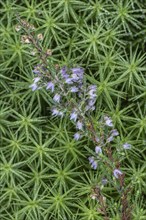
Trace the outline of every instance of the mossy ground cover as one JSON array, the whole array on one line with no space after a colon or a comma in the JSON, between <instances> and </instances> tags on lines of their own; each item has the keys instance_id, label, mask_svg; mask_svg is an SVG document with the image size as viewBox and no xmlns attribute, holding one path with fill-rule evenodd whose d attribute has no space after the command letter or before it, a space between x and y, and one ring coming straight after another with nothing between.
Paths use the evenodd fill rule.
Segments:
<instances>
[{"instance_id":1,"label":"mossy ground cover","mask_svg":"<svg viewBox=\"0 0 146 220\"><path fill-rule=\"evenodd\" d=\"M33 46L22 41L22 34L16 30L17 20L17 14L35 27L35 34L43 34L43 40L39 42L45 50L52 49L52 61L60 66L80 66L85 69L86 77L89 82L98 86L96 108L92 115L93 120L97 120L104 112L112 118L115 128L119 131L122 143L127 142L132 145L131 150L125 152L122 156L122 170L125 174L126 184L132 187L132 191L128 198L132 208L132 220L146 220L146 214L144 205L146 186L145 164L146 140L146 21L146 1L142 0L55 0L38 1L0 0L0 108L0 188L0 200L1 204L0 220L96 220L104 219L98 208L98 201L92 200L91 195L92 189L101 179L103 172L91 169L88 159L91 150L95 149L88 137L75 142L73 136L75 129L69 118L60 119L53 117L50 111L52 100L48 92L44 89L32 92L29 87L34 77L33 69L40 61L38 57L33 55ZM117 220L121 219L119 197L114 188L107 185L104 189L104 194L107 199L110 219Z\"/></svg>"}]
</instances>

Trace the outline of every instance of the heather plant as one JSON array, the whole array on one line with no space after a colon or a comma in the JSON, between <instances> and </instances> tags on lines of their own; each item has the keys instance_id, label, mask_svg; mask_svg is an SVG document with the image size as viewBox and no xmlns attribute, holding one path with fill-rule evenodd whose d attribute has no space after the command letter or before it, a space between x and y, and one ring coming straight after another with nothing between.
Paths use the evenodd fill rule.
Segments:
<instances>
[{"instance_id":1,"label":"heather plant","mask_svg":"<svg viewBox=\"0 0 146 220\"><path fill-rule=\"evenodd\" d=\"M145 12L146 4L143 0L115 1L95 0L85 1L58 0L41 1L33 0L15 1L0 1L0 13L1 17L0 26L0 118L0 184L1 188L0 199L1 203L0 216L1 220L46 219L54 220L67 219L75 220L114 219L145 219L146 215L144 202L145 198L145 163L146 131L146 100L145 31L146 27Z\"/></svg>"}]
</instances>

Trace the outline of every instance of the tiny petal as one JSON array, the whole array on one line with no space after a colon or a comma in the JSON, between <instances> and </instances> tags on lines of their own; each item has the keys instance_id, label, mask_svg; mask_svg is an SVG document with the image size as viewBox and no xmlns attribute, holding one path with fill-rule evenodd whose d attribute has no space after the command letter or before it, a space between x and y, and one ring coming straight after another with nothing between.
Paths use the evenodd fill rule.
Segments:
<instances>
[{"instance_id":1,"label":"tiny petal","mask_svg":"<svg viewBox=\"0 0 146 220\"><path fill-rule=\"evenodd\" d=\"M94 111L95 110L95 106L92 106L92 107L89 105L88 104L85 108L86 111Z\"/></svg>"},{"instance_id":2,"label":"tiny petal","mask_svg":"<svg viewBox=\"0 0 146 220\"><path fill-rule=\"evenodd\" d=\"M60 71L63 78L65 79L69 78L69 75L67 73L67 67L65 66L60 70L62 71Z\"/></svg>"},{"instance_id":3,"label":"tiny petal","mask_svg":"<svg viewBox=\"0 0 146 220\"><path fill-rule=\"evenodd\" d=\"M89 159L89 163L92 164L94 161L94 157L92 156L87 159Z\"/></svg>"},{"instance_id":4,"label":"tiny petal","mask_svg":"<svg viewBox=\"0 0 146 220\"><path fill-rule=\"evenodd\" d=\"M54 83L50 82L48 82L47 85L46 89L48 89L52 91L53 93L54 91Z\"/></svg>"},{"instance_id":5,"label":"tiny petal","mask_svg":"<svg viewBox=\"0 0 146 220\"><path fill-rule=\"evenodd\" d=\"M75 67L77 68L72 68L71 70L73 74L82 75L84 73L84 69L79 67Z\"/></svg>"},{"instance_id":6,"label":"tiny petal","mask_svg":"<svg viewBox=\"0 0 146 220\"><path fill-rule=\"evenodd\" d=\"M97 99L90 99L92 100L88 100L88 104L89 106L93 106L95 104L96 100Z\"/></svg>"},{"instance_id":7,"label":"tiny petal","mask_svg":"<svg viewBox=\"0 0 146 220\"><path fill-rule=\"evenodd\" d=\"M112 136L118 136L119 134L119 133L116 129L112 129L114 130L111 130Z\"/></svg>"},{"instance_id":8,"label":"tiny petal","mask_svg":"<svg viewBox=\"0 0 146 220\"><path fill-rule=\"evenodd\" d=\"M116 176L114 177L118 179L120 174L121 176L123 174L119 169L115 169L113 172L113 175Z\"/></svg>"},{"instance_id":9,"label":"tiny petal","mask_svg":"<svg viewBox=\"0 0 146 220\"><path fill-rule=\"evenodd\" d=\"M38 89L38 85L35 83L32 84L28 87L32 89L32 91L36 91L34 90Z\"/></svg>"},{"instance_id":10,"label":"tiny petal","mask_svg":"<svg viewBox=\"0 0 146 220\"><path fill-rule=\"evenodd\" d=\"M68 84L73 84L73 79L72 78L68 78L64 81Z\"/></svg>"},{"instance_id":11,"label":"tiny petal","mask_svg":"<svg viewBox=\"0 0 146 220\"><path fill-rule=\"evenodd\" d=\"M79 91L79 89L75 86L73 87L71 87L70 91L74 93Z\"/></svg>"},{"instance_id":12,"label":"tiny petal","mask_svg":"<svg viewBox=\"0 0 146 220\"><path fill-rule=\"evenodd\" d=\"M52 108L52 115L54 116L58 116L59 114L59 109L58 111L55 107L53 110Z\"/></svg>"},{"instance_id":13,"label":"tiny petal","mask_svg":"<svg viewBox=\"0 0 146 220\"><path fill-rule=\"evenodd\" d=\"M91 85L90 84L89 89L96 91L97 90L97 86L95 85Z\"/></svg>"},{"instance_id":14,"label":"tiny petal","mask_svg":"<svg viewBox=\"0 0 146 220\"><path fill-rule=\"evenodd\" d=\"M96 154L102 154L102 150L100 146L96 146L95 149Z\"/></svg>"},{"instance_id":15,"label":"tiny petal","mask_svg":"<svg viewBox=\"0 0 146 220\"><path fill-rule=\"evenodd\" d=\"M77 119L77 113L76 112L72 112L70 115L70 120L76 121Z\"/></svg>"},{"instance_id":16,"label":"tiny petal","mask_svg":"<svg viewBox=\"0 0 146 220\"><path fill-rule=\"evenodd\" d=\"M60 102L61 96L58 94L56 94L53 99L54 101L59 103Z\"/></svg>"},{"instance_id":17,"label":"tiny petal","mask_svg":"<svg viewBox=\"0 0 146 220\"><path fill-rule=\"evenodd\" d=\"M71 75L71 76L74 81L78 81L80 79L75 73Z\"/></svg>"},{"instance_id":18,"label":"tiny petal","mask_svg":"<svg viewBox=\"0 0 146 220\"><path fill-rule=\"evenodd\" d=\"M83 126L83 123L80 121L78 121L76 125L77 129L82 130Z\"/></svg>"},{"instance_id":19,"label":"tiny petal","mask_svg":"<svg viewBox=\"0 0 146 220\"><path fill-rule=\"evenodd\" d=\"M34 83L38 83L36 82L40 81L41 78L40 77L36 77L35 79L34 77Z\"/></svg>"},{"instance_id":20,"label":"tiny petal","mask_svg":"<svg viewBox=\"0 0 146 220\"><path fill-rule=\"evenodd\" d=\"M104 117L105 121L105 124L110 127L114 127L113 126L112 120L108 117Z\"/></svg>"},{"instance_id":21,"label":"tiny petal","mask_svg":"<svg viewBox=\"0 0 146 220\"><path fill-rule=\"evenodd\" d=\"M127 149L131 149L131 144L125 143L124 145L123 143L123 148L127 150Z\"/></svg>"},{"instance_id":22,"label":"tiny petal","mask_svg":"<svg viewBox=\"0 0 146 220\"><path fill-rule=\"evenodd\" d=\"M91 99L97 97L96 93L95 95L95 90L91 89L92 90L89 90L88 94L89 94Z\"/></svg>"},{"instance_id":23,"label":"tiny petal","mask_svg":"<svg viewBox=\"0 0 146 220\"><path fill-rule=\"evenodd\" d=\"M55 116L61 116L61 118L64 114L64 113L55 108L53 109L52 110L52 115Z\"/></svg>"},{"instance_id":24,"label":"tiny petal","mask_svg":"<svg viewBox=\"0 0 146 220\"><path fill-rule=\"evenodd\" d=\"M76 133L75 132L74 137L75 140L79 140L81 137L82 136L78 133Z\"/></svg>"},{"instance_id":25,"label":"tiny petal","mask_svg":"<svg viewBox=\"0 0 146 220\"><path fill-rule=\"evenodd\" d=\"M111 143L109 142L113 141L114 137L111 135L111 136L107 138L107 143Z\"/></svg>"},{"instance_id":26,"label":"tiny petal","mask_svg":"<svg viewBox=\"0 0 146 220\"><path fill-rule=\"evenodd\" d=\"M91 166L95 171L97 168L97 163L98 162L94 161Z\"/></svg>"}]
</instances>

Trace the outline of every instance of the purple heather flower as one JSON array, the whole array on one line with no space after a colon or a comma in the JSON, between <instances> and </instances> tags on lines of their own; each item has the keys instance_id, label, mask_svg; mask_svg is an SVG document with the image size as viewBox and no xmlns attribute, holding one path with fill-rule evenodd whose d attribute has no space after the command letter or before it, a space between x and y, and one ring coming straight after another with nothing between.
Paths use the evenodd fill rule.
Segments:
<instances>
[{"instance_id":1,"label":"purple heather flower","mask_svg":"<svg viewBox=\"0 0 146 220\"><path fill-rule=\"evenodd\" d=\"M131 149L131 144L125 143L124 145L123 143L123 148L127 150L127 149Z\"/></svg>"},{"instance_id":2,"label":"purple heather flower","mask_svg":"<svg viewBox=\"0 0 146 220\"><path fill-rule=\"evenodd\" d=\"M89 89L92 90L96 91L97 90L97 86L95 85L91 85L90 84Z\"/></svg>"},{"instance_id":3,"label":"purple heather flower","mask_svg":"<svg viewBox=\"0 0 146 220\"><path fill-rule=\"evenodd\" d=\"M84 69L79 67L75 67L77 68L72 68L71 70L73 74L82 75L83 75L84 71Z\"/></svg>"},{"instance_id":4,"label":"purple heather flower","mask_svg":"<svg viewBox=\"0 0 146 220\"><path fill-rule=\"evenodd\" d=\"M75 73L71 75L71 76L74 82L75 81L76 82L80 79L79 76L78 77Z\"/></svg>"},{"instance_id":5,"label":"purple heather flower","mask_svg":"<svg viewBox=\"0 0 146 220\"><path fill-rule=\"evenodd\" d=\"M79 89L75 86L73 87L71 87L70 91L74 93L79 91Z\"/></svg>"},{"instance_id":6,"label":"purple heather flower","mask_svg":"<svg viewBox=\"0 0 146 220\"><path fill-rule=\"evenodd\" d=\"M90 99L89 101L88 99L88 104L89 106L93 106L95 104L96 100L94 99Z\"/></svg>"},{"instance_id":7,"label":"purple heather flower","mask_svg":"<svg viewBox=\"0 0 146 220\"><path fill-rule=\"evenodd\" d=\"M109 142L113 141L114 137L111 135L111 136L107 138L107 143L111 143Z\"/></svg>"},{"instance_id":8,"label":"purple heather flower","mask_svg":"<svg viewBox=\"0 0 146 220\"><path fill-rule=\"evenodd\" d=\"M81 137L80 132L79 134L78 132L74 134L74 138L75 140L79 140Z\"/></svg>"},{"instance_id":9,"label":"purple heather flower","mask_svg":"<svg viewBox=\"0 0 146 220\"><path fill-rule=\"evenodd\" d=\"M32 89L32 91L34 91L38 89L38 85L35 83L32 84L28 87Z\"/></svg>"},{"instance_id":10,"label":"purple heather flower","mask_svg":"<svg viewBox=\"0 0 146 220\"><path fill-rule=\"evenodd\" d=\"M41 72L39 70L35 69L31 71L35 74L39 74Z\"/></svg>"},{"instance_id":11,"label":"purple heather flower","mask_svg":"<svg viewBox=\"0 0 146 220\"><path fill-rule=\"evenodd\" d=\"M96 146L95 149L96 154L102 154L102 150L100 146Z\"/></svg>"},{"instance_id":12,"label":"purple heather flower","mask_svg":"<svg viewBox=\"0 0 146 220\"><path fill-rule=\"evenodd\" d=\"M89 88L88 94L89 94L91 99L93 99L98 96L94 93L96 93L97 87L96 85L91 85L87 88Z\"/></svg>"},{"instance_id":13,"label":"purple heather flower","mask_svg":"<svg viewBox=\"0 0 146 220\"><path fill-rule=\"evenodd\" d=\"M94 161L91 165L91 166L95 171L97 168L97 161Z\"/></svg>"},{"instance_id":14,"label":"purple heather flower","mask_svg":"<svg viewBox=\"0 0 146 220\"><path fill-rule=\"evenodd\" d=\"M83 123L80 121L78 121L76 125L77 129L82 130L83 126Z\"/></svg>"},{"instance_id":15,"label":"purple heather flower","mask_svg":"<svg viewBox=\"0 0 146 220\"><path fill-rule=\"evenodd\" d=\"M77 119L77 113L76 112L72 112L70 115L70 120L76 121Z\"/></svg>"},{"instance_id":16,"label":"purple heather flower","mask_svg":"<svg viewBox=\"0 0 146 220\"><path fill-rule=\"evenodd\" d=\"M113 174L115 177L116 178L118 179L120 177L118 176L124 174L118 169L114 169Z\"/></svg>"},{"instance_id":17,"label":"purple heather flower","mask_svg":"<svg viewBox=\"0 0 146 220\"><path fill-rule=\"evenodd\" d=\"M65 65L61 70L61 74L64 79L66 79L70 76L67 74L67 67Z\"/></svg>"},{"instance_id":18,"label":"purple heather flower","mask_svg":"<svg viewBox=\"0 0 146 220\"><path fill-rule=\"evenodd\" d=\"M112 136L118 136L119 134L119 132L115 129L111 130L111 132Z\"/></svg>"},{"instance_id":19,"label":"purple heather flower","mask_svg":"<svg viewBox=\"0 0 146 220\"><path fill-rule=\"evenodd\" d=\"M95 169L97 169L97 162L95 161L93 156L92 156L87 159L89 159L89 163L90 163L92 168Z\"/></svg>"},{"instance_id":20,"label":"purple heather flower","mask_svg":"<svg viewBox=\"0 0 146 220\"><path fill-rule=\"evenodd\" d=\"M54 83L50 82L48 82L47 85L46 89L50 89L53 93L54 91Z\"/></svg>"},{"instance_id":21,"label":"purple heather flower","mask_svg":"<svg viewBox=\"0 0 146 220\"><path fill-rule=\"evenodd\" d=\"M40 77L36 77L35 79L34 77L34 83L37 83L41 78Z\"/></svg>"},{"instance_id":22,"label":"purple heather flower","mask_svg":"<svg viewBox=\"0 0 146 220\"><path fill-rule=\"evenodd\" d=\"M55 116L63 116L63 112L59 111L59 110L55 108L53 109L52 110L52 115Z\"/></svg>"},{"instance_id":23,"label":"purple heather flower","mask_svg":"<svg viewBox=\"0 0 146 220\"><path fill-rule=\"evenodd\" d=\"M52 108L52 115L54 116L58 116L59 114L59 109L58 111L55 107L53 110Z\"/></svg>"},{"instance_id":24,"label":"purple heather flower","mask_svg":"<svg viewBox=\"0 0 146 220\"><path fill-rule=\"evenodd\" d=\"M97 97L97 95L96 95L94 90L89 90L88 94L89 94L91 99Z\"/></svg>"},{"instance_id":25,"label":"purple heather flower","mask_svg":"<svg viewBox=\"0 0 146 220\"><path fill-rule=\"evenodd\" d=\"M105 124L110 127L114 127L113 126L112 120L108 117L104 117L105 121Z\"/></svg>"},{"instance_id":26,"label":"purple heather flower","mask_svg":"<svg viewBox=\"0 0 146 220\"><path fill-rule=\"evenodd\" d=\"M58 94L56 94L53 98L54 101L58 103L60 102L60 100L61 96Z\"/></svg>"},{"instance_id":27,"label":"purple heather flower","mask_svg":"<svg viewBox=\"0 0 146 220\"><path fill-rule=\"evenodd\" d=\"M92 156L87 159L89 159L89 163L92 164L94 161L94 157Z\"/></svg>"},{"instance_id":28,"label":"purple heather flower","mask_svg":"<svg viewBox=\"0 0 146 220\"><path fill-rule=\"evenodd\" d=\"M88 105L85 107L86 112L87 111L94 111L95 110L95 106L92 106L92 107Z\"/></svg>"},{"instance_id":29,"label":"purple heather flower","mask_svg":"<svg viewBox=\"0 0 146 220\"><path fill-rule=\"evenodd\" d=\"M67 72L67 67L65 66L63 67L62 67L60 71L62 75L63 74L66 74Z\"/></svg>"},{"instance_id":30,"label":"purple heather flower","mask_svg":"<svg viewBox=\"0 0 146 220\"><path fill-rule=\"evenodd\" d=\"M68 84L73 84L73 79L71 78L66 78L65 82Z\"/></svg>"}]
</instances>

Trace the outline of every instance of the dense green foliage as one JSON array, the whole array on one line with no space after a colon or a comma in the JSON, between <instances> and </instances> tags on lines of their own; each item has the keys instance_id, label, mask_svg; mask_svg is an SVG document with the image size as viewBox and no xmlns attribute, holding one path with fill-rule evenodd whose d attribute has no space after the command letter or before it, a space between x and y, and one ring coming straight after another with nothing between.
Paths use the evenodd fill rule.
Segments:
<instances>
[{"instance_id":1,"label":"dense green foliage","mask_svg":"<svg viewBox=\"0 0 146 220\"><path fill-rule=\"evenodd\" d=\"M132 220L146 220L146 214L144 206L144 200L146 188L145 181L145 173L146 167L144 163L146 148L146 62L145 58L146 42L146 0L46 0L42 1L34 0L19 1L15 0L0 0L0 127L0 182L1 192L0 197L1 205L0 220L90 220L103 219L97 209L98 204L90 198L92 188L100 179L103 174L92 170L87 159L90 154L86 148L93 149L92 143L87 138L77 142L73 141L74 127L68 118L61 120L52 117L50 112L51 100L49 94L45 89L32 92L28 85L32 84L34 67L40 60L31 54L32 46L21 42L21 34L15 30L15 25L19 23L16 18L17 13L36 27L36 34L42 33L44 37L42 43L43 49L52 49L54 64L65 65L81 66L85 68L86 78L98 87L98 95L95 112L92 116L96 121L102 112L107 113L113 120L115 126L120 133L123 142L128 142L134 147L124 154L122 164L123 170L126 174L126 183L132 186L132 196L130 200L132 207ZM118 196L113 188L105 187L104 193L110 200L110 210L111 219L116 220L120 219L119 214Z\"/></svg>"}]
</instances>

